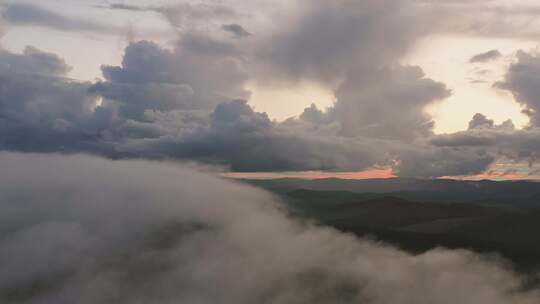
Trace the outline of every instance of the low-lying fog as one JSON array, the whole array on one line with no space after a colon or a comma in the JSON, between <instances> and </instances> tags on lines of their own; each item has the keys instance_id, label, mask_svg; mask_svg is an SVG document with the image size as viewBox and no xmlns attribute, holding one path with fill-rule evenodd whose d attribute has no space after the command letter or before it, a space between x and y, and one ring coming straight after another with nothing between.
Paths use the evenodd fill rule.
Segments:
<instances>
[{"instance_id":1,"label":"low-lying fog","mask_svg":"<svg viewBox=\"0 0 540 304\"><path fill-rule=\"evenodd\" d=\"M383 244L299 222L289 218L270 194L258 189L226 180L173 163L140 161L113 161L87 156L71 156L0 153L0 302L42 304L83 303L193 303L199 304L222 303L261 303L284 304L296 303L437 304L449 303L476 304L540 303L540 292L522 288L522 280L504 261L480 256L471 252L439 249L415 256Z\"/></svg>"}]
</instances>

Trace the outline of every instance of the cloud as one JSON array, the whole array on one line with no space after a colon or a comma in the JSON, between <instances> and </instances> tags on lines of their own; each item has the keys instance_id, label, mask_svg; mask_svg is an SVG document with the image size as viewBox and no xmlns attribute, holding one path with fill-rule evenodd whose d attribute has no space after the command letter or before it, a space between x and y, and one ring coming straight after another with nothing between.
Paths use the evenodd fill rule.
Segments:
<instances>
[{"instance_id":1,"label":"cloud","mask_svg":"<svg viewBox=\"0 0 540 304\"><path fill-rule=\"evenodd\" d=\"M5 150L40 151L77 151L81 149L98 150L96 141L99 137L98 130L105 127L102 115L103 111L93 111L97 101L97 96L88 93L89 83L73 81L65 77L70 68L62 59L53 54L47 53L28 46L23 54L14 54L4 50L0 50L0 83L0 102L2 106L0 110L0 147Z\"/></svg>"},{"instance_id":2,"label":"cloud","mask_svg":"<svg viewBox=\"0 0 540 304\"><path fill-rule=\"evenodd\" d=\"M524 106L525 108L524 112L531 118L530 122L531 126L540 127L540 100L538 97L540 93L539 85L538 72L540 72L540 57L534 53L527 53L523 51L519 51L516 56L517 60L515 63L511 64L505 76L505 79L495 84L495 87L510 91L513 95L516 101Z\"/></svg>"},{"instance_id":3,"label":"cloud","mask_svg":"<svg viewBox=\"0 0 540 304\"><path fill-rule=\"evenodd\" d=\"M512 121L508 120L504 122L500 125L496 125L493 120L489 119L484 115L480 113L478 113L474 115L472 119L469 123L469 130L480 129L499 129L511 131L515 129L515 127Z\"/></svg>"},{"instance_id":4,"label":"cloud","mask_svg":"<svg viewBox=\"0 0 540 304\"><path fill-rule=\"evenodd\" d=\"M508 5L500 1L422 1L425 3L416 3L422 6L429 5L432 9L430 12L433 17L439 19L438 26L435 30L441 33L449 33L471 35L479 37L490 37L510 39L536 39L540 30L534 21L540 13L539 7L531 2L517 5Z\"/></svg>"},{"instance_id":5,"label":"cloud","mask_svg":"<svg viewBox=\"0 0 540 304\"><path fill-rule=\"evenodd\" d=\"M370 66L377 68L394 65L415 41L419 37L428 32L428 27L422 26L423 22L429 20L413 17L424 11L422 8L414 9L404 1L364 1L360 2L344 1L301 1L305 8L284 21L282 26L266 40L262 42L257 59L264 63L264 73L268 75L272 72L277 73L276 79L285 78L295 80L308 78L330 84L341 81L355 67Z\"/></svg>"},{"instance_id":6,"label":"cloud","mask_svg":"<svg viewBox=\"0 0 540 304\"><path fill-rule=\"evenodd\" d=\"M361 170L378 165L393 166L396 173L408 176L432 177L456 174L479 173L498 157L498 153L473 146L463 146L453 150L443 145L433 144L439 139L433 133L433 119L424 111L427 106L445 98L451 93L445 85L426 77L419 67L400 65L399 61L415 41L435 28L424 26L431 18L416 18L427 9L413 10L408 1L369 1L358 3L339 1L311 1L297 10L290 9L278 26L261 31L257 22L248 23L258 34L248 39L230 39L220 25L234 25L247 20L236 7L188 4L163 11L181 30L179 40L168 48L149 41L129 43L120 66L102 66L104 80L91 83L82 83L65 78L68 66L56 56L35 50L22 54L5 53L10 56L10 65L20 73L0 73L8 84L0 94L6 105L0 109L0 150L45 152L84 152L116 158L179 159L221 165L236 171L269 171L322 170L345 171ZM256 112L249 104L248 83L267 81L292 84L298 81L317 81L334 91L337 102L327 109L308 108L296 118L281 122L271 121L265 113ZM31 64L50 65L51 69L37 68L39 77L25 67ZM218 27L198 27L201 20L210 21ZM458 163L470 164L468 169Z\"/></svg>"},{"instance_id":7,"label":"cloud","mask_svg":"<svg viewBox=\"0 0 540 304\"><path fill-rule=\"evenodd\" d=\"M513 161L526 161L530 163L530 167L536 161L536 157L540 152L540 141L538 140L540 132L540 128L531 128L520 130L516 130L511 120L508 120L498 125L488 118L481 114L476 114L471 121L468 130L449 134L438 135L429 139L429 143L435 146L456 149L463 149L472 148L482 152L495 158L503 158Z\"/></svg>"},{"instance_id":8,"label":"cloud","mask_svg":"<svg viewBox=\"0 0 540 304\"><path fill-rule=\"evenodd\" d=\"M117 150L133 156L140 155L161 158L170 155L180 159L188 159L208 163L213 163L229 166L231 170L247 172L260 171L346 170L351 169L361 170L367 168L380 161L385 161L386 154L377 151L373 140L355 140L329 135L320 135L292 125L272 123L265 113L257 113L242 100L237 100L219 104L209 117L209 124L197 127L186 133L175 136L170 135L152 139L134 138L126 141L117 146Z\"/></svg>"},{"instance_id":9,"label":"cloud","mask_svg":"<svg viewBox=\"0 0 540 304\"><path fill-rule=\"evenodd\" d=\"M56 12L31 4L20 3L18 4L10 4L6 5L2 13L2 16L9 24L20 25L41 26L64 31L87 32L114 33L118 33L123 30L87 19L76 18L65 16Z\"/></svg>"},{"instance_id":10,"label":"cloud","mask_svg":"<svg viewBox=\"0 0 540 304\"><path fill-rule=\"evenodd\" d=\"M111 161L85 156L71 156L0 153L0 165L7 174L0 175L0 259L2 266L0 277L0 299L5 303L133 303L144 302L249 303L260 302L283 303L325 303L330 302L378 304L387 303L447 303L449 299L463 304L538 303L539 295L536 289L524 289L520 277L492 258L486 258L464 250L456 251L437 249L418 255L412 255L383 244L361 239L326 228L298 223L284 214L274 198L261 190L197 172L177 164L136 161Z\"/></svg>"},{"instance_id":11,"label":"cloud","mask_svg":"<svg viewBox=\"0 0 540 304\"><path fill-rule=\"evenodd\" d=\"M341 133L346 136L364 136L385 139L410 140L432 134L434 123L431 118L424 110L426 106L436 101L441 100L449 96L450 92L445 85L427 78L419 67L404 66L397 66L393 68L375 69L368 67L362 67L350 73L345 81L336 91L336 103L331 111L342 125Z\"/></svg>"},{"instance_id":12,"label":"cloud","mask_svg":"<svg viewBox=\"0 0 540 304\"><path fill-rule=\"evenodd\" d=\"M249 92L244 89L247 78L240 59L234 47L224 42L213 40L207 37L192 34L185 36L173 50L167 50L152 42L142 41L130 44L126 49L121 66L103 66L102 70L106 81L95 85L92 90L109 100L119 103L120 110L130 117L141 114L147 109L164 111L178 109L212 109L221 102L241 98L248 98Z\"/></svg>"},{"instance_id":13,"label":"cloud","mask_svg":"<svg viewBox=\"0 0 540 304\"><path fill-rule=\"evenodd\" d=\"M120 3L113 3L108 6L103 7L103 8L107 8L115 10L119 10L138 11L146 11L150 9L148 8L141 7L139 6L126 4Z\"/></svg>"},{"instance_id":14,"label":"cloud","mask_svg":"<svg viewBox=\"0 0 540 304\"><path fill-rule=\"evenodd\" d=\"M495 50L491 50L484 53L477 54L470 58L470 63L482 63L490 61L495 60L501 57L502 55L499 51L494 49Z\"/></svg>"},{"instance_id":15,"label":"cloud","mask_svg":"<svg viewBox=\"0 0 540 304\"><path fill-rule=\"evenodd\" d=\"M0 56L1 62L0 69L5 73L41 75L57 76L62 77L66 75L71 69L65 62L63 59L54 54L41 51L38 49L28 45L24 50L22 55L17 55L4 50L0 49Z\"/></svg>"},{"instance_id":16,"label":"cloud","mask_svg":"<svg viewBox=\"0 0 540 304\"><path fill-rule=\"evenodd\" d=\"M441 145L435 149L431 144L437 144L438 137L424 145L416 145L403 147L403 151L400 153L398 165L394 167L394 174L401 177L412 177L435 178L445 176L475 175L479 172L483 172L491 166L497 159L497 154L485 149L472 145L468 145L448 147L447 145Z\"/></svg>"},{"instance_id":17,"label":"cloud","mask_svg":"<svg viewBox=\"0 0 540 304\"><path fill-rule=\"evenodd\" d=\"M308 108L299 118L280 122L271 121L266 114L254 111L245 100L234 100L234 94L246 94L242 87L246 78L236 63L237 53L219 47L206 53L191 51L193 41L187 40L176 49L168 50L146 41L131 44L127 50L121 67L103 66L105 82L83 83L64 78L69 68L59 57L31 48L22 54L14 54L4 51L5 70L0 69L0 76L4 82L0 95L4 105L0 111L0 149L7 150L38 152L91 153L114 158L180 159L225 166L235 171L270 171L325 170L341 171L362 170L375 165L389 165L400 159L414 160L415 155L422 158L426 148L436 155L441 148L428 145L417 139L431 134L432 123L421 109L433 100L444 97L448 92L443 85L425 78L419 68L398 66L393 69L375 70L368 73L373 81L359 73L341 88L337 104L323 112L315 107ZM465 154L484 164L485 158L477 159L474 153L455 155L461 162ZM378 119L378 125L369 120L370 116ZM443 161L432 157L430 161ZM437 174L448 175L442 170ZM410 110L402 111L403 106Z\"/></svg>"},{"instance_id":18,"label":"cloud","mask_svg":"<svg viewBox=\"0 0 540 304\"><path fill-rule=\"evenodd\" d=\"M222 24L222 29L227 32L231 33L233 36L234 37L238 39L243 38L250 36L252 35L240 25L238 24L224 24L223 26Z\"/></svg>"}]
</instances>

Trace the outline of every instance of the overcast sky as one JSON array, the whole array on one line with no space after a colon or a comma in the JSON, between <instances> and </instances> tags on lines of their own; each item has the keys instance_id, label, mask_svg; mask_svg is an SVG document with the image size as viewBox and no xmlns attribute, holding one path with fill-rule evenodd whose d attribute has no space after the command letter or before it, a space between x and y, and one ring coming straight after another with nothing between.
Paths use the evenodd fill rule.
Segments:
<instances>
[{"instance_id":1,"label":"overcast sky","mask_svg":"<svg viewBox=\"0 0 540 304\"><path fill-rule=\"evenodd\" d=\"M536 178L535 162L540 145L539 128L540 58L536 50L540 32L540 2L529 0L477 0L473 1L401 0L347 0L169 1L57 0L0 0L2 14L0 114L0 144L2 149L41 152L82 152L118 158L133 157L188 160L222 166L226 171L245 172L377 172L385 169L388 176L440 177L445 176L484 176Z\"/></svg>"}]
</instances>

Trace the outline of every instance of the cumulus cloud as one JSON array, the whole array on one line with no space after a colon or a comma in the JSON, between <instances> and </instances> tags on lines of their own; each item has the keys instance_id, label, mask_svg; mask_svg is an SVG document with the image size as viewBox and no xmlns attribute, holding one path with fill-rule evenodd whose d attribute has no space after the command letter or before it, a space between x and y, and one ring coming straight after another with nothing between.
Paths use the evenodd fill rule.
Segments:
<instances>
[{"instance_id":1,"label":"cumulus cloud","mask_svg":"<svg viewBox=\"0 0 540 304\"><path fill-rule=\"evenodd\" d=\"M202 109L211 110L218 104L224 101L241 98L247 98L250 93L243 88L248 78L235 48L227 43L213 40L206 36L191 34L183 37L178 46L171 50L165 49L152 42L143 41L130 44L126 49L121 66L103 66L102 70L106 81L93 86L92 91L100 94L108 100L118 103L120 110L130 117L140 115L146 109L165 111L177 109Z\"/></svg>"},{"instance_id":2,"label":"cumulus cloud","mask_svg":"<svg viewBox=\"0 0 540 304\"><path fill-rule=\"evenodd\" d=\"M473 118L469 124L469 130L448 134L439 135L429 139L430 144L438 147L456 150L469 149L475 150L487 156L489 155L493 158L503 158L513 161L527 161L531 167L537 160L536 156L540 153L539 128L529 128L521 130L517 130L510 119L498 125L492 120L483 115L478 113Z\"/></svg>"},{"instance_id":3,"label":"cumulus cloud","mask_svg":"<svg viewBox=\"0 0 540 304\"><path fill-rule=\"evenodd\" d=\"M382 244L356 238L330 229L298 223L285 215L271 195L260 190L194 171L178 165L137 161L111 161L84 156L32 155L0 153L0 164L6 174L0 175L0 263L3 269L0 275L0 298L3 303L172 303L179 302L216 303L325 303L329 302L382 304L387 303L447 303L449 299L461 303L518 303L522 304L537 303L540 298L537 289L522 289L522 279L507 268L490 259L465 251L434 250L418 255L412 255Z\"/></svg>"},{"instance_id":4,"label":"cumulus cloud","mask_svg":"<svg viewBox=\"0 0 540 304\"><path fill-rule=\"evenodd\" d=\"M529 53L523 51L519 51L516 56L518 60L510 66L504 80L495 84L496 87L510 91L514 96L516 101L523 105L525 108L524 112L531 117L531 126L540 127L540 119L539 114L540 108L539 89L538 89L540 82L537 75L540 70L540 57L533 52Z\"/></svg>"},{"instance_id":5,"label":"cumulus cloud","mask_svg":"<svg viewBox=\"0 0 540 304\"><path fill-rule=\"evenodd\" d=\"M468 128L469 130L480 129L499 129L506 130L510 131L515 129L515 127L512 121L511 120L507 120L500 124L501 125L496 125L493 120L489 119L484 115L480 113L476 113L473 117L469 123L469 127Z\"/></svg>"},{"instance_id":6,"label":"cumulus cloud","mask_svg":"<svg viewBox=\"0 0 540 304\"><path fill-rule=\"evenodd\" d=\"M58 56L30 48L22 54L14 54L4 50L5 63L0 72L4 83L1 94L4 105L0 112L3 126L0 136L0 147L4 150L43 152L87 152L117 158L184 159L225 166L235 171L362 170L375 165L390 165L405 152L407 160L422 156L421 149L441 149L418 142L415 138L431 134L432 122L423 112L423 107L431 102L448 94L444 85L425 78L419 68L398 66L392 69L377 69L367 73L369 77L360 71L340 88L337 105L324 111L311 106L298 118L280 122L271 121L265 113L255 112L246 101L234 100L235 95L249 94L243 89L245 78L233 51L218 49L206 54L189 50L192 42L188 40L187 45L182 44L177 49L169 50L147 41L132 43L127 50L121 67L103 66L105 81L93 83L82 83L64 78L69 68Z\"/></svg>"},{"instance_id":7,"label":"cumulus cloud","mask_svg":"<svg viewBox=\"0 0 540 304\"><path fill-rule=\"evenodd\" d=\"M47 53L28 46L23 54L14 54L4 50L0 50L0 102L2 106L0 110L0 145L2 149L30 151L70 151L82 149L94 149L98 135L95 131L104 126L101 115L102 111L93 112L98 97L88 93L89 83L84 83L73 81L65 77L70 68L62 59L53 54Z\"/></svg>"},{"instance_id":8,"label":"cumulus cloud","mask_svg":"<svg viewBox=\"0 0 540 304\"><path fill-rule=\"evenodd\" d=\"M427 106L447 97L451 93L445 85L427 78L419 67L400 65L399 60L416 39L429 32L424 23L430 19L415 18L426 9L414 10L407 1L371 1L356 3L341 1L312 1L285 16L279 27L272 28L248 39L230 39L220 26L237 24L225 20L239 17L237 12L221 5L189 4L179 11L167 10L171 21L182 27L179 40L168 48L149 41L129 43L120 66L102 66L104 80L91 83L78 82L65 78L69 67L57 56L31 48L21 55L3 51L6 60L0 74L5 84L1 89L3 106L0 110L0 148L4 150L93 153L114 158L182 159L222 165L236 171L361 170L377 165L394 166L395 172L401 175L425 177L444 176L450 173L479 173L498 156L491 151L478 151L477 147L462 146L457 153L435 143L432 118L424 111ZM318 81L334 91L337 102L324 111L312 106L296 117L283 122L271 121L267 114L254 111L249 104L250 92L245 88L249 82L269 80L286 81ZM213 20L217 27L205 30L197 26L182 26L196 20ZM470 169L459 165L470 161Z\"/></svg>"},{"instance_id":9,"label":"cumulus cloud","mask_svg":"<svg viewBox=\"0 0 540 304\"><path fill-rule=\"evenodd\" d=\"M262 46L257 58L267 64L264 71L268 76L272 71L278 74L278 78L288 78L294 80L310 78L328 83L339 81L346 77L351 68L366 66L378 67L395 64L409 47L413 45L417 38L428 32L428 27L423 26L423 22L428 20L414 17L424 10L420 8L413 9L406 1L363 1L359 2L347 1L317 1L301 1L305 8L294 16L284 21L284 26L274 32L267 41L261 42Z\"/></svg>"},{"instance_id":10,"label":"cumulus cloud","mask_svg":"<svg viewBox=\"0 0 540 304\"><path fill-rule=\"evenodd\" d=\"M495 50L491 50L484 53L477 54L470 58L470 63L482 63L490 61L495 60L501 57L502 55L498 50L494 49Z\"/></svg>"},{"instance_id":11,"label":"cumulus cloud","mask_svg":"<svg viewBox=\"0 0 540 304\"><path fill-rule=\"evenodd\" d=\"M370 137L386 139L412 140L416 138L432 134L434 123L431 118L424 110L426 106L438 100L442 100L450 95L450 91L442 84L425 77L422 70L418 67L406 67L398 66L394 68L372 69L367 67L356 70L349 74L347 80L340 86L336 92L337 101L332 111L337 119L342 123L342 134L346 136L355 136L362 135Z\"/></svg>"}]
</instances>

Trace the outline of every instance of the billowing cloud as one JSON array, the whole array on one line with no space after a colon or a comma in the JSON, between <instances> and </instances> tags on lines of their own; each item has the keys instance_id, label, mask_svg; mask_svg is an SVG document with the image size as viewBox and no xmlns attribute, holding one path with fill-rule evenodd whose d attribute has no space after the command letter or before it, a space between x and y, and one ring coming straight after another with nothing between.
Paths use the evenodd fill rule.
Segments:
<instances>
[{"instance_id":1,"label":"billowing cloud","mask_svg":"<svg viewBox=\"0 0 540 304\"><path fill-rule=\"evenodd\" d=\"M168 48L149 41L129 43L120 66L102 66L104 80L91 83L78 82L65 78L69 68L59 57L31 48L21 55L3 51L7 59L4 72L0 74L5 85L0 97L4 101L0 113L3 128L0 132L0 149L45 152L85 152L117 158L181 159L221 165L235 171L360 170L379 165L393 166L396 174L407 176L432 177L460 174L480 173L499 157L498 151L484 146L440 144L447 139L433 134L434 121L425 110L428 105L448 97L450 92L445 85L426 77L419 67L401 65L399 61L416 40L431 31L424 23L429 20L416 17L427 9L414 10L407 1L369 1L356 4L348 1L314 1L285 15L278 27L262 30L252 23L258 34L246 39L232 39L220 26L238 24L225 20L237 18L243 25L246 17L226 6L185 4L187 9L166 11L181 30L179 39ZM296 117L279 123L250 107L247 86L251 81L264 84L267 80L289 84L295 81L316 81L334 91L337 103L323 110L312 106ZM510 122L497 127L486 118L484 122L474 121L472 128L511 128ZM182 25L197 24L202 20L212 20L215 25L206 27Z\"/></svg>"},{"instance_id":2,"label":"billowing cloud","mask_svg":"<svg viewBox=\"0 0 540 304\"><path fill-rule=\"evenodd\" d=\"M478 113L473 118L469 124L469 129L465 131L448 134L439 135L431 138L428 142L432 145L443 148L447 148L455 150L472 149L495 158L503 158L513 161L527 161L531 167L536 162L537 156L540 152L540 129L535 127L521 130L517 130L510 119L498 125L483 115Z\"/></svg>"},{"instance_id":3,"label":"billowing cloud","mask_svg":"<svg viewBox=\"0 0 540 304\"><path fill-rule=\"evenodd\" d=\"M70 80L64 77L70 68L64 61L55 55L29 47L21 54L14 54L4 50L0 50L1 63L0 68L0 145L2 149L30 151L72 151L82 149L92 150L96 145L97 131L100 127L104 127L100 111L93 112L98 96L88 94L89 83L83 83Z\"/></svg>"},{"instance_id":4,"label":"billowing cloud","mask_svg":"<svg viewBox=\"0 0 540 304\"><path fill-rule=\"evenodd\" d=\"M361 135L370 137L386 139L411 140L432 134L434 123L429 115L424 111L426 106L436 101L441 100L449 96L450 92L445 85L424 77L422 70L418 67L406 67L398 66L394 68L372 69L367 67L358 69L348 75L347 80L336 91L337 102L332 110L336 118L342 125L342 134L346 136L357 136Z\"/></svg>"},{"instance_id":5,"label":"billowing cloud","mask_svg":"<svg viewBox=\"0 0 540 304\"><path fill-rule=\"evenodd\" d=\"M42 152L87 152L117 158L181 159L221 165L235 171L362 170L375 165L389 165L402 158L410 160L423 155L422 149L434 149L431 153L438 149L417 141L416 137L431 136L432 121L423 112L423 107L449 93L443 85L425 78L419 68L398 66L392 69L376 70L350 78L355 80L357 85L345 83L341 89L337 104L323 112L314 107L309 108L297 119L291 119L281 123L271 121L265 113L255 112L245 101L233 99L248 93L242 88L246 78L234 51L217 49L206 54L196 53L190 49L192 43L189 39L174 50L168 50L149 42L132 43L126 50L122 67L103 66L105 81L94 83L82 83L64 78L69 68L59 57L31 48L19 55L4 51L6 63L2 77L4 84L2 88L3 107L0 112L3 126L0 143L1 149ZM462 161L464 156L477 154L459 154L457 160ZM441 169L437 174L446 175ZM376 124L370 117L378 119Z\"/></svg>"},{"instance_id":6,"label":"billowing cloud","mask_svg":"<svg viewBox=\"0 0 540 304\"><path fill-rule=\"evenodd\" d=\"M514 96L516 101L522 104L525 108L524 112L531 117L531 126L540 127L540 98L538 98L540 91L540 80L538 77L540 70L540 56L534 53L527 53L523 51L519 51L517 54L517 61L510 66L504 80L496 84L496 87L510 91Z\"/></svg>"},{"instance_id":7,"label":"billowing cloud","mask_svg":"<svg viewBox=\"0 0 540 304\"><path fill-rule=\"evenodd\" d=\"M469 123L469 130L480 129L501 129L510 131L515 129L515 127L512 121L508 120L504 121L501 125L496 125L493 120L489 119L484 115L480 113L476 113L473 117Z\"/></svg>"},{"instance_id":8,"label":"billowing cloud","mask_svg":"<svg viewBox=\"0 0 540 304\"><path fill-rule=\"evenodd\" d=\"M418 255L412 255L386 245L340 233L331 229L300 224L283 214L274 198L268 193L168 163L164 164L139 161L111 161L84 156L32 155L0 153L0 165L7 174L0 175L0 295L2 303L170 303L181 302L214 303L324 303L331 302L376 304L389 303L447 303L449 299L463 304L536 303L540 300L538 290L522 288L522 278L492 258L486 258L467 251L434 250Z\"/></svg>"},{"instance_id":9,"label":"billowing cloud","mask_svg":"<svg viewBox=\"0 0 540 304\"><path fill-rule=\"evenodd\" d=\"M361 170L380 162L387 162L388 154L375 150L380 147L375 140L350 139L326 134L318 134L294 123L286 124L278 124L271 121L265 113L257 113L242 100L219 104L209 117L207 125L202 125L178 136L170 134L153 139L143 138L133 138L122 142L117 146L117 150L132 156L140 155L159 158L173 157L181 159L188 159L228 166L233 170L246 172L259 171L343 170Z\"/></svg>"},{"instance_id":10,"label":"billowing cloud","mask_svg":"<svg viewBox=\"0 0 540 304\"><path fill-rule=\"evenodd\" d=\"M383 66L396 64L409 47L413 45L417 38L428 32L428 27L421 26L427 19L415 18L415 12L419 15L423 8L412 9L405 1L363 1L359 2L345 1L303 1L305 8L291 18L266 41L262 42L262 47L258 54L258 59L267 64L264 71L267 75L273 71L279 74L278 78L301 79L310 78L329 83L343 80L352 68L367 66L378 68Z\"/></svg>"},{"instance_id":11,"label":"billowing cloud","mask_svg":"<svg viewBox=\"0 0 540 304\"><path fill-rule=\"evenodd\" d=\"M131 44L126 49L121 66L103 66L102 70L106 81L96 84L91 91L101 94L105 99L118 103L119 108L128 117L140 116L147 109L153 110L166 111L177 109L202 109L211 110L218 104L225 101L241 98L247 98L250 93L243 88L248 78L235 48L225 42L216 41L201 35L191 34L183 37L178 46L172 50L165 49L152 42L144 41Z\"/></svg>"}]
</instances>

